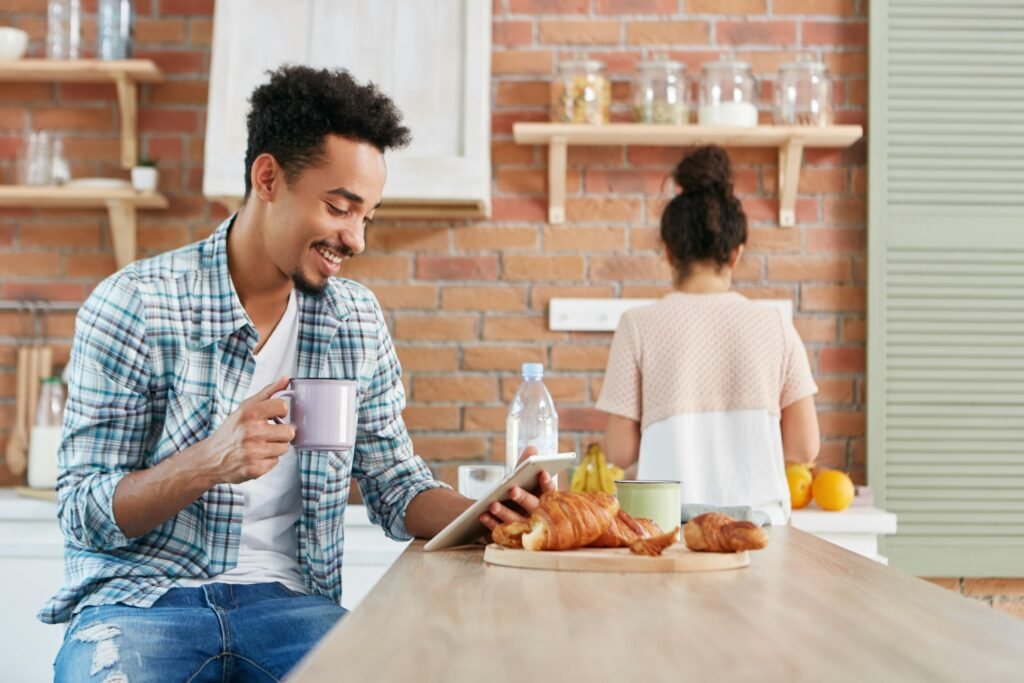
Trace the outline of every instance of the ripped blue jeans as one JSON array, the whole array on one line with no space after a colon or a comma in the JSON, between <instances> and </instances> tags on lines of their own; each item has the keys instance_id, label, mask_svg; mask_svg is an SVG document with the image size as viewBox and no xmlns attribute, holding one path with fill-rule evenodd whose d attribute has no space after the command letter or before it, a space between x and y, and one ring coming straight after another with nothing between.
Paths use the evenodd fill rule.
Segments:
<instances>
[{"instance_id":1,"label":"ripped blue jeans","mask_svg":"<svg viewBox=\"0 0 1024 683\"><path fill-rule=\"evenodd\" d=\"M114 605L85 608L68 629L54 666L56 683L226 682L230 681L277 682L348 612L328 598L298 594L277 583L246 585L217 583L195 588L172 588L149 608Z\"/></svg>"}]
</instances>

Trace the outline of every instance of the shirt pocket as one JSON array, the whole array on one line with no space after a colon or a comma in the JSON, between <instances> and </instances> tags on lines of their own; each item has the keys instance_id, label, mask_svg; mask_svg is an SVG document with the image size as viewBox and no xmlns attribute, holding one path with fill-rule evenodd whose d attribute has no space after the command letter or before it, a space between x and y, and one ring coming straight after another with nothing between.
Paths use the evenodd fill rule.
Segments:
<instances>
[{"instance_id":1,"label":"shirt pocket","mask_svg":"<svg viewBox=\"0 0 1024 683\"><path fill-rule=\"evenodd\" d=\"M167 408L163 428L153 455L154 464L170 456L185 450L206 438L209 434L212 415L212 397L191 393L177 393L172 387L168 391Z\"/></svg>"}]
</instances>

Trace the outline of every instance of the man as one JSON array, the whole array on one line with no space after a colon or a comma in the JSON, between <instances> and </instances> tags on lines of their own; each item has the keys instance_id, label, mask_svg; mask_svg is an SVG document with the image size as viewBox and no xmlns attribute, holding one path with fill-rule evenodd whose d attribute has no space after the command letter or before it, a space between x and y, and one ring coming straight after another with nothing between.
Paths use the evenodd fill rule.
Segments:
<instances>
[{"instance_id":1,"label":"man","mask_svg":"<svg viewBox=\"0 0 1024 683\"><path fill-rule=\"evenodd\" d=\"M285 66L254 91L248 121L245 206L204 241L128 267L101 284L80 310L73 347L58 487L60 524L65 536L65 585L39 614L44 623L71 622L55 665L57 681L228 680L279 680L346 611L340 607L344 516L351 476L357 478L371 518L395 539L432 536L472 503L433 478L413 449L400 414L405 402L399 366L379 305L368 289L338 276L345 261L363 251L365 228L380 205L386 174L383 151L405 145L410 137L394 104L371 85L361 86L346 73ZM271 396L286 386L290 376L354 379L359 383L358 435L352 452L293 451L293 427L271 421L287 415L287 403ZM482 519L488 527L520 517L506 506L496 506ZM512 498L529 512L537 505L533 495L517 490Z\"/></svg>"}]
</instances>

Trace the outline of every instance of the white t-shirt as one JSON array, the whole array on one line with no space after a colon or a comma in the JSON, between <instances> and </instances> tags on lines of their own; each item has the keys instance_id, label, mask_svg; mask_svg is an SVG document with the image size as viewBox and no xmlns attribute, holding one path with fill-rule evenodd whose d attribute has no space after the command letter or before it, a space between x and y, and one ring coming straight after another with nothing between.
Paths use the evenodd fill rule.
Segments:
<instances>
[{"instance_id":1,"label":"white t-shirt","mask_svg":"<svg viewBox=\"0 0 1024 683\"><path fill-rule=\"evenodd\" d=\"M272 470L264 475L236 486L244 497L243 521L237 566L223 573L207 579L192 579L181 583L191 587L212 583L233 583L246 584L278 582L295 591L306 593L297 559L296 525L301 513L300 483L298 459L294 448L290 448ZM255 369L247 395L251 396L284 375L293 377L297 368L297 344L298 324L297 299L293 289L282 318L255 358Z\"/></svg>"}]
</instances>

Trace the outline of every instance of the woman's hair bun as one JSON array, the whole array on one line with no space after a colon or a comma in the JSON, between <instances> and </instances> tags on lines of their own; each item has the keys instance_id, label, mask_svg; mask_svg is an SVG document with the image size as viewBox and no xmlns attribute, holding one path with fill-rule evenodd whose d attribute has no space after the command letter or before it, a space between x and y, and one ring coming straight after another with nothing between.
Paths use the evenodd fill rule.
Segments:
<instances>
[{"instance_id":1,"label":"woman's hair bun","mask_svg":"<svg viewBox=\"0 0 1024 683\"><path fill-rule=\"evenodd\" d=\"M730 160L727 154L720 146L702 146L685 156L676 167L673 175L676 182L681 188L684 193L704 191L718 192L725 194L732 194L732 177Z\"/></svg>"}]
</instances>

